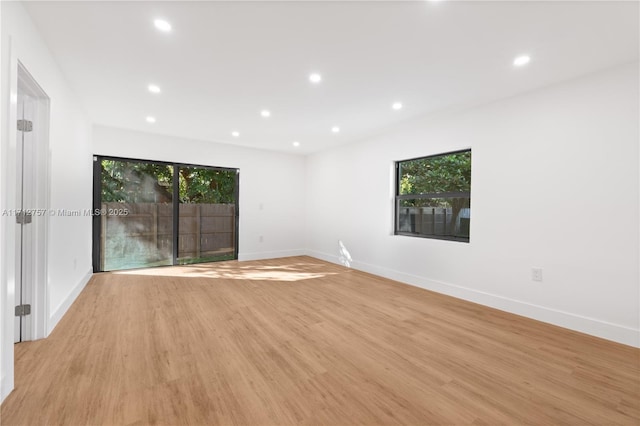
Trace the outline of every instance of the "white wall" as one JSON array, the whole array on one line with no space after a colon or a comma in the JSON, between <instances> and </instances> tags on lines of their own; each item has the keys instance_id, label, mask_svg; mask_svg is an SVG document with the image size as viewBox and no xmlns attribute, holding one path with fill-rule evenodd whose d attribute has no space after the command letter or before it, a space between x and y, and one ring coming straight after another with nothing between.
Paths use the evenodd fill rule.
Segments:
<instances>
[{"instance_id":1,"label":"white wall","mask_svg":"<svg viewBox=\"0 0 640 426\"><path fill-rule=\"evenodd\" d=\"M1 41L0 142L0 211L16 208L15 125L16 111L15 99L17 76L17 60L22 63L50 98L50 205L50 209L83 209L91 207L91 128L90 123L29 17L19 2L2 2L1 27ZM47 332L51 331L86 283L91 273L91 217L49 217L47 277L46 291L48 302L45 307L47 318ZM2 216L0 224L0 294L2 298L1 375L1 400L13 389L13 325L15 249L16 226L14 217Z\"/></svg>"},{"instance_id":2,"label":"white wall","mask_svg":"<svg viewBox=\"0 0 640 426\"><path fill-rule=\"evenodd\" d=\"M235 168L240 168L239 229L239 260L246 260L279 257L304 254L304 225L305 189L304 174L305 160L303 156L240 147L232 145L184 139L94 125L93 142L93 154L162 161Z\"/></svg>"},{"instance_id":3,"label":"white wall","mask_svg":"<svg viewBox=\"0 0 640 426\"><path fill-rule=\"evenodd\" d=\"M405 123L367 141L312 155L307 158L307 245L310 254L338 263L338 240L342 240L355 261L351 266L387 277L620 342L640 347L639 322L639 122L638 67L636 63L448 116L429 117ZM393 161L472 147L472 198L471 243L462 243L393 235ZM531 267L543 267L543 283L531 282Z\"/></svg>"}]
</instances>

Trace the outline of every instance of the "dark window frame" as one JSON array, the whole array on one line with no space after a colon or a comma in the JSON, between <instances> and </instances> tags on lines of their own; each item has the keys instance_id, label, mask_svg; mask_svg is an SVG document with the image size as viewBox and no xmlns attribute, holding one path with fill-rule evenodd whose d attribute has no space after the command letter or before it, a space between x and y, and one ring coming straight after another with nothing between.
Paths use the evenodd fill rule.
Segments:
<instances>
[{"instance_id":1,"label":"dark window frame","mask_svg":"<svg viewBox=\"0 0 640 426\"><path fill-rule=\"evenodd\" d=\"M472 148L453 151L396 161L395 162L394 221L394 235L407 236L431 239L453 241L466 243L470 243L470 236L464 237L446 235L424 234L414 232L400 231L400 209L405 207L400 206L401 201L405 200L426 199L432 199L437 198L441 199L452 198L468 198L471 203L471 191L447 192L422 193L408 194L400 194L400 187L402 178L401 173L401 164L418 160L426 160L434 158L463 153L472 153Z\"/></svg>"},{"instance_id":2,"label":"dark window frame","mask_svg":"<svg viewBox=\"0 0 640 426\"><path fill-rule=\"evenodd\" d=\"M172 198L173 219L173 224L172 265L154 266L158 267L176 266L181 265L178 261L179 216L179 208L180 202L179 197L175 196L179 191L179 182L178 169L181 167L192 167L225 171L236 171L236 180L234 192L235 202L235 244L234 257L236 261L239 256L239 204L240 168L212 166L184 163L122 157L94 154L93 157L93 194L92 207L93 211L100 210L102 202L101 169L100 165L102 160L108 160L128 162L150 163L170 166L174 168L172 187L174 194ZM92 263L94 272L102 272L100 264L100 259L101 217L97 215L92 216Z\"/></svg>"}]
</instances>

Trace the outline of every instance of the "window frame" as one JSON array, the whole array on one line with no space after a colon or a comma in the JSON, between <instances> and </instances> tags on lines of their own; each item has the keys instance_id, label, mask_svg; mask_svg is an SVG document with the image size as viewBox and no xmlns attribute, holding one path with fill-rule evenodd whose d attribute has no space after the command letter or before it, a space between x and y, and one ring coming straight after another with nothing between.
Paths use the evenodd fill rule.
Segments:
<instances>
[{"instance_id":1,"label":"window frame","mask_svg":"<svg viewBox=\"0 0 640 426\"><path fill-rule=\"evenodd\" d=\"M471 191L448 192L432 193L400 194L401 170L401 163L405 163L417 160L424 160L439 157L468 152L472 154L472 148L466 148L453 151L412 158L403 160L394 161L395 170L394 207L394 235L415 237L431 239L470 243L470 234L467 238L445 235L432 235L413 232L400 231L400 202L409 199L459 198L469 198L469 206L471 203ZM473 157L471 154L471 162Z\"/></svg>"}]
</instances>

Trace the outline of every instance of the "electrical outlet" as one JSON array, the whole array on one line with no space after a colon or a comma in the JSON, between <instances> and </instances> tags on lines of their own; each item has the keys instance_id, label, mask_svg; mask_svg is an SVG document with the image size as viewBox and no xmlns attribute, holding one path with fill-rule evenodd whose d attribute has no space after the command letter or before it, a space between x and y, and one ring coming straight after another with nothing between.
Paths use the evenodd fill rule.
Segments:
<instances>
[{"instance_id":1,"label":"electrical outlet","mask_svg":"<svg viewBox=\"0 0 640 426\"><path fill-rule=\"evenodd\" d=\"M538 282L542 282L543 280L542 272L542 268L535 268L535 267L531 269L531 279L534 281Z\"/></svg>"}]
</instances>

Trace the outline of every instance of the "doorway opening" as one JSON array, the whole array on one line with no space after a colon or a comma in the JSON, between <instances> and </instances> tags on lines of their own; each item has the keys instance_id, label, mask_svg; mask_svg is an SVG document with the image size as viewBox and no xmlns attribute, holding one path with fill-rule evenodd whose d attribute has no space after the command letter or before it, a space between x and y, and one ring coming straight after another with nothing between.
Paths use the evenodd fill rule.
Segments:
<instances>
[{"instance_id":1,"label":"doorway opening","mask_svg":"<svg viewBox=\"0 0 640 426\"><path fill-rule=\"evenodd\" d=\"M49 113L50 101L48 96L22 64L18 62L17 85L17 101L16 112L17 124L15 156L16 160L15 263L15 298L14 343L23 342L46 337L47 305L47 238L50 184L49 171Z\"/></svg>"},{"instance_id":2,"label":"doorway opening","mask_svg":"<svg viewBox=\"0 0 640 426\"><path fill-rule=\"evenodd\" d=\"M238 169L99 156L94 156L93 248L93 268L97 272L238 259L238 193L239 173Z\"/></svg>"}]
</instances>

